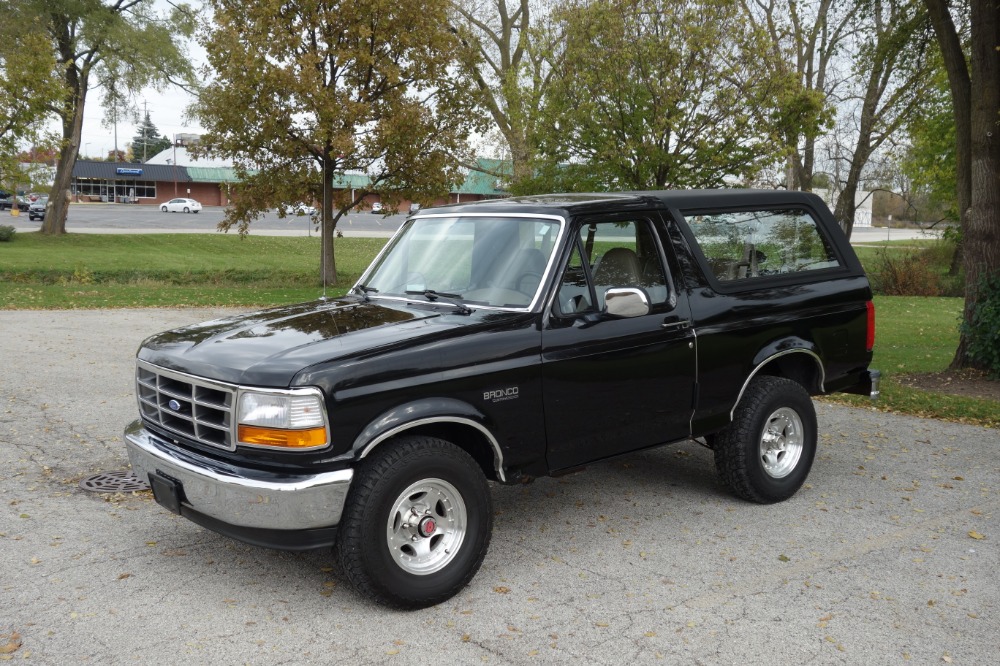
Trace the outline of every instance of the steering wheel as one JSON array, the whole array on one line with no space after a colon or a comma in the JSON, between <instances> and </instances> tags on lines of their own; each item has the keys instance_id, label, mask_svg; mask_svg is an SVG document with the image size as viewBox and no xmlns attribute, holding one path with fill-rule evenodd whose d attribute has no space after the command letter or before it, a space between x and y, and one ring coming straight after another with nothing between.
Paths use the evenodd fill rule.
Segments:
<instances>
[{"instance_id":1,"label":"steering wheel","mask_svg":"<svg viewBox=\"0 0 1000 666\"><path fill-rule=\"evenodd\" d=\"M523 294L530 296L536 292L542 280L542 275L534 272L526 272L517 279L515 286L515 290Z\"/></svg>"}]
</instances>

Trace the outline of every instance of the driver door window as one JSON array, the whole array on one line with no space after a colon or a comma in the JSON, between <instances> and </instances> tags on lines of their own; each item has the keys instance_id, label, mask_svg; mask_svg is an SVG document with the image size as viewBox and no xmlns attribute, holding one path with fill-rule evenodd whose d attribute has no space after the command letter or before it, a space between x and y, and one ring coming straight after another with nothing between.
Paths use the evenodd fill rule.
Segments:
<instances>
[{"instance_id":1,"label":"driver door window","mask_svg":"<svg viewBox=\"0 0 1000 666\"><path fill-rule=\"evenodd\" d=\"M655 239L651 224L647 219L585 222L578 230L573 251L563 273L559 288L557 303L560 313L565 315L604 310L607 289L627 287L642 289L652 307L669 301L670 289L659 246Z\"/></svg>"}]
</instances>

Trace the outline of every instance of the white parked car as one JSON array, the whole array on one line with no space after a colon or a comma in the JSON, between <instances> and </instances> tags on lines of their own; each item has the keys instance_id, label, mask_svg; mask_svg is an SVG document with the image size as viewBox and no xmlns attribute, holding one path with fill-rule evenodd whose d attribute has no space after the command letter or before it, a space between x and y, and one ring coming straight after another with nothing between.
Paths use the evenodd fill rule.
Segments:
<instances>
[{"instance_id":1,"label":"white parked car","mask_svg":"<svg viewBox=\"0 0 1000 666\"><path fill-rule=\"evenodd\" d=\"M299 203L297 204L287 205L283 208L285 215L304 215L313 216L318 213L317 209L313 206L303 203Z\"/></svg>"},{"instance_id":2,"label":"white parked car","mask_svg":"<svg viewBox=\"0 0 1000 666\"><path fill-rule=\"evenodd\" d=\"M161 205L159 209L163 212L172 212L199 213L203 206L196 200L188 198L175 198Z\"/></svg>"}]
</instances>

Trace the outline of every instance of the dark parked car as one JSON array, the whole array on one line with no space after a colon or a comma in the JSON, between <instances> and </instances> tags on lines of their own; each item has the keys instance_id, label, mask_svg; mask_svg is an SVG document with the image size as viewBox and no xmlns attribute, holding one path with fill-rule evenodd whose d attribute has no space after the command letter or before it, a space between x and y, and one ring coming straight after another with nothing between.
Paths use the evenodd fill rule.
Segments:
<instances>
[{"instance_id":1,"label":"dark parked car","mask_svg":"<svg viewBox=\"0 0 1000 666\"><path fill-rule=\"evenodd\" d=\"M346 576L362 593L394 607L415 608L442 602L461 590L479 569L490 541L493 513L488 482L515 484L662 444L697 438L713 450L720 479L736 496L764 504L788 499L803 485L817 452L817 421L810 396L838 392L878 395L878 372L869 369L874 341L874 311L869 283L849 244L820 198L800 192L739 190L541 196L430 209L411 216L347 295L189 326L150 337L138 349L136 388L140 418L125 430L126 444L135 474L151 483L157 503L209 529L261 546L295 550L333 546Z\"/></svg>"},{"instance_id":2,"label":"dark parked car","mask_svg":"<svg viewBox=\"0 0 1000 666\"><path fill-rule=\"evenodd\" d=\"M0 210L11 210L15 204L20 211L27 211L29 207L29 202L24 197L20 196L5 194L0 200Z\"/></svg>"},{"instance_id":3,"label":"dark parked car","mask_svg":"<svg viewBox=\"0 0 1000 666\"><path fill-rule=\"evenodd\" d=\"M34 220L38 219L44 221L46 213L49 197L45 196L41 196L29 204L28 211L29 219Z\"/></svg>"}]
</instances>

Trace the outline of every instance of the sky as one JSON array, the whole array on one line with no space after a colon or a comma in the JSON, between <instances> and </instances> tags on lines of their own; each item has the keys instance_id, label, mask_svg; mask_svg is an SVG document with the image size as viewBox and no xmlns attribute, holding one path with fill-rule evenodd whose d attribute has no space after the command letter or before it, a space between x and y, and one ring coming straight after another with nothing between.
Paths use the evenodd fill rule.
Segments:
<instances>
[{"instance_id":1,"label":"sky","mask_svg":"<svg viewBox=\"0 0 1000 666\"><path fill-rule=\"evenodd\" d=\"M140 111L138 119L120 118L117 124L117 144L119 150L124 151L138 131L142 118L142 102L145 101L151 120L161 136L165 135L170 138L179 133L202 133L204 129L194 122L185 122L185 110L194 100L190 94L178 87L170 87L161 91L146 89L138 95ZM115 127L103 125L105 111L101 103L101 91L92 89L88 94L85 110L80 149L81 156L103 159L115 148ZM204 61L203 51L193 42L187 45L187 51L197 69ZM164 13L170 8L167 0L154 0L154 7ZM201 7L200 0L186 0L190 5ZM59 124L54 122L52 126L53 131L59 132Z\"/></svg>"}]
</instances>

